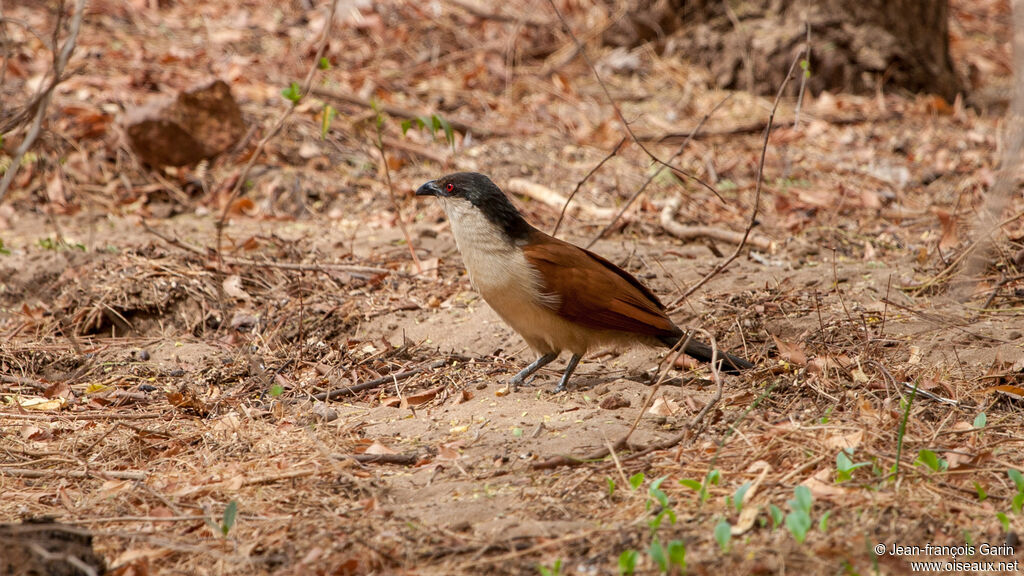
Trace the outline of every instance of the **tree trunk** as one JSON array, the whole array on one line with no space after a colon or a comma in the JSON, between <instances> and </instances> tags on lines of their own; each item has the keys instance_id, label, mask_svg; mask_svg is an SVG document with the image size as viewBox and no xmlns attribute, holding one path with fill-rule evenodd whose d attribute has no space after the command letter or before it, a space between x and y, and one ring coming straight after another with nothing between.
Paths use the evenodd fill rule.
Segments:
<instances>
[{"instance_id":1,"label":"tree trunk","mask_svg":"<svg viewBox=\"0 0 1024 576\"><path fill-rule=\"evenodd\" d=\"M618 43L631 36L637 40L650 39L651 22L662 23L663 45L710 69L719 87L774 94L807 36L806 25L810 26L812 52L807 86L814 94L823 90L869 93L879 89L897 87L911 91L935 93L951 101L964 89L953 68L949 51L949 0L672 0L647 1L648 8L661 8L661 15L634 10L622 23L609 29L605 40ZM664 11L674 12L675 23L664 24Z\"/></svg>"}]
</instances>

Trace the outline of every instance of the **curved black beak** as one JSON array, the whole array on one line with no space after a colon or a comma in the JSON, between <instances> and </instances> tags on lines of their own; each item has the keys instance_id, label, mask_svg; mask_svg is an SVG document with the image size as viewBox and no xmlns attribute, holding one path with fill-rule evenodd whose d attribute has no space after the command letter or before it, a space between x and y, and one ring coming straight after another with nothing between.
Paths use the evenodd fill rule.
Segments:
<instances>
[{"instance_id":1,"label":"curved black beak","mask_svg":"<svg viewBox=\"0 0 1024 576\"><path fill-rule=\"evenodd\" d=\"M421 186L416 190L415 195L420 196L437 196L441 195L441 190L437 187L435 179L427 182Z\"/></svg>"}]
</instances>

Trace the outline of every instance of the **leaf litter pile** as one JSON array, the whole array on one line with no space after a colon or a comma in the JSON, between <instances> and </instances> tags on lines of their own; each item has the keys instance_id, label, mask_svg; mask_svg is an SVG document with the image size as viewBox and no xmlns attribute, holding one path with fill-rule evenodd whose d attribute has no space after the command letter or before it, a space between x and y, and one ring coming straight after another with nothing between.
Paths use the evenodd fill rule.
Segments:
<instances>
[{"instance_id":1,"label":"leaf litter pile","mask_svg":"<svg viewBox=\"0 0 1024 576\"><path fill-rule=\"evenodd\" d=\"M172 2L89 2L68 68L53 93L42 131L0 206L0 519L0 540L12 545L36 523L92 538L75 558L118 574L653 573L904 573L912 559L951 559L950 554L877 555L874 545L1006 546L995 556L958 556L958 561L1021 560L1024 488L1024 196L1012 185L990 250L980 259L978 213L998 181L999 112L907 94L783 98L768 144L757 224L740 258L686 299L680 297L733 251L751 215L769 98L712 90L706 73L670 50L602 45L600 32L617 16L603 4L559 3L632 131L654 155L701 179L718 191L663 170L626 134L609 99L547 3L514 2L488 8L469 2L340 3L326 44L320 41L330 8L180 0ZM584 246L614 223L593 248L651 285L681 326L701 328L760 365L745 375L717 378L706 368L643 349L584 358L568 394L551 395L561 363L511 394L504 383L533 355L471 289L440 207L411 196L418 184L453 171L484 171L509 192L531 222L551 231L573 189L600 163L570 203L558 235ZM237 142L212 159L181 167L149 168L128 143L126 112L213 78L227 82L248 126ZM8 7L0 118L7 131L0 160L7 171L30 122L13 122L50 76L52 42L65 40L72 5L17 3ZM1010 74L1006 3L954 5L954 56L959 66L998 77ZM3 566L44 560L31 549ZM300 92L313 64L311 92Z\"/></svg>"}]
</instances>

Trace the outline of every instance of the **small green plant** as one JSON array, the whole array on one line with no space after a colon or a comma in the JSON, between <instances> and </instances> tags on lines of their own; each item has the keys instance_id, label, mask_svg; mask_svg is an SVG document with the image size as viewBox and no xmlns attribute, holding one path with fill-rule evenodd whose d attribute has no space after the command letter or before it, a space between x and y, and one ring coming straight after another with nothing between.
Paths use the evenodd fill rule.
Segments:
<instances>
[{"instance_id":1,"label":"small green plant","mask_svg":"<svg viewBox=\"0 0 1024 576\"><path fill-rule=\"evenodd\" d=\"M852 461L853 449L844 449L837 454L836 461L836 482L841 483L850 480L855 470L862 467L870 466L871 462L865 462L855 463Z\"/></svg>"},{"instance_id":2,"label":"small green plant","mask_svg":"<svg viewBox=\"0 0 1024 576\"><path fill-rule=\"evenodd\" d=\"M973 422L973 427L978 430L982 429L986 426L987 422L987 416L985 412L980 412L975 418Z\"/></svg>"},{"instance_id":3,"label":"small green plant","mask_svg":"<svg viewBox=\"0 0 1024 576\"><path fill-rule=\"evenodd\" d=\"M726 552L728 550L731 538L731 525L727 520L723 518L716 525L714 529L714 537L722 552Z\"/></svg>"},{"instance_id":4,"label":"small green plant","mask_svg":"<svg viewBox=\"0 0 1024 576\"><path fill-rule=\"evenodd\" d=\"M610 499L614 495L616 488L616 484L613 478L609 477L606 477L606 481L608 490L608 495Z\"/></svg>"},{"instance_id":5,"label":"small green plant","mask_svg":"<svg viewBox=\"0 0 1024 576\"><path fill-rule=\"evenodd\" d=\"M685 571L686 566L685 555L686 549L682 541L678 540L670 541L666 547L658 538L654 538L649 548L648 553L652 560L658 567L662 573L667 573L672 566L678 566L681 571ZM621 555L620 557L620 572L621 570Z\"/></svg>"},{"instance_id":6,"label":"small green plant","mask_svg":"<svg viewBox=\"0 0 1024 576\"><path fill-rule=\"evenodd\" d=\"M920 449L915 464L916 466L918 463L923 464L929 468L934 472L943 472L947 470L949 465L947 460L944 459L937 456L934 451L927 449Z\"/></svg>"},{"instance_id":7,"label":"small green plant","mask_svg":"<svg viewBox=\"0 0 1024 576\"><path fill-rule=\"evenodd\" d=\"M325 71L330 69L331 65L327 57L321 57L318 62L318 68Z\"/></svg>"},{"instance_id":8,"label":"small green plant","mask_svg":"<svg viewBox=\"0 0 1024 576\"><path fill-rule=\"evenodd\" d=\"M1010 521L1008 516L1004 512L1000 512L996 514L997 518L1000 522L1005 532L1010 532Z\"/></svg>"},{"instance_id":9,"label":"small green plant","mask_svg":"<svg viewBox=\"0 0 1024 576\"><path fill-rule=\"evenodd\" d=\"M85 253L87 250L86 246L81 242L77 242L73 244L68 243L62 239L55 239L48 237L37 239L37 245L45 250L56 251L63 249L69 248L78 250Z\"/></svg>"},{"instance_id":10,"label":"small green plant","mask_svg":"<svg viewBox=\"0 0 1024 576\"><path fill-rule=\"evenodd\" d=\"M666 518L671 524L675 524L677 516L671 506L671 502L668 496L661 487L668 476L664 476L651 481L647 491L646 509L650 511L657 504L657 513L648 522L651 538L651 542L647 550L648 555L663 573L676 565L680 570L685 571L685 544L679 540L673 540L665 544L657 534ZM619 555L619 573L623 575L631 575L635 571L639 553L632 549L627 549ZM643 473L636 473L628 479L631 490L637 491L646 479Z\"/></svg>"},{"instance_id":11,"label":"small green plant","mask_svg":"<svg viewBox=\"0 0 1024 576\"><path fill-rule=\"evenodd\" d=\"M824 414L820 419L820 424L826 424L829 422L834 406L829 406L826 410Z\"/></svg>"},{"instance_id":12,"label":"small green plant","mask_svg":"<svg viewBox=\"0 0 1024 576\"><path fill-rule=\"evenodd\" d=\"M231 500L227 505L224 511L221 523L219 525L208 517L205 519L207 523L215 533L220 532L222 537L226 538L236 522L238 510L238 505L235 500Z\"/></svg>"},{"instance_id":13,"label":"small green plant","mask_svg":"<svg viewBox=\"0 0 1024 576\"><path fill-rule=\"evenodd\" d=\"M813 504L813 498L809 488L801 485L794 489L794 499L788 502L791 509L790 513L786 515L785 520L786 527L797 541L802 544L806 538L807 532L812 527L811 512Z\"/></svg>"},{"instance_id":14,"label":"small green plant","mask_svg":"<svg viewBox=\"0 0 1024 576\"><path fill-rule=\"evenodd\" d=\"M303 98L301 88L298 83L293 81L287 88L283 89L281 93L283 97L294 105L297 105Z\"/></svg>"},{"instance_id":15,"label":"small green plant","mask_svg":"<svg viewBox=\"0 0 1024 576\"><path fill-rule=\"evenodd\" d=\"M281 396L284 391L284 387L279 384L275 384L270 386L269 392L270 396L275 397Z\"/></svg>"},{"instance_id":16,"label":"small green plant","mask_svg":"<svg viewBox=\"0 0 1024 576\"><path fill-rule=\"evenodd\" d=\"M443 117L436 114L428 116L423 116L405 120L401 122L401 128L404 136L414 126L420 129L429 129L432 135L436 135L437 131L440 130L444 133L446 141L453 149L455 144L454 131L449 122Z\"/></svg>"},{"instance_id":17,"label":"small green plant","mask_svg":"<svg viewBox=\"0 0 1024 576\"><path fill-rule=\"evenodd\" d=\"M2 239L0 239L0 254L5 255L9 255L12 253L7 249L5 248L4 243ZM0 140L0 143L2 143L2 140Z\"/></svg>"},{"instance_id":18,"label":"small green plant","mask_svg":"<svg viewBox=\"0 0 1024 576\"><path fill-rule=\"evenodd\" d=\"M776 528L782 523L784 519L784 515L782 511L777 505L771 504L769 507L769 514L772 520L772 529Z\"/></svg>"},{"instance_id":19,"label":"small green plant","mask_svg":"<svg viewBox=\"0 0 1024 576\"><path fill-rule=\"evenodd\" d=\"M542 576L560 576L562 567L562 559L558 559L552 566L548 567L542 565L538 566L539 571Z\"/></svg>"},{"instance_id":20,"label":"small green plant","mask_svg":"<svg viewBox=\"0 0 1024 576\"><path fill-rule=\"evenodd\" d=\"M707 501L710 496L709 487L713 485L718 485L720 481L721 475L719 470L715 469L708 472L702 482L691 479L683 479L679 481L680 484L696 491L702 504Z\"/></svg>"},{"instance_id":21,"label":"small green plant","mask_svg":"<svg viewBox=\"0 0 1024 576\"><path fill-rule=\"evenodd\" d=\"M1024 475L1019 471L1015 469L1008 469L1008 475L1014 483L1017 489L1017 493L1013 498L1011 502L1011 506L1014 512L1020 515L1024 509Z\"/></svg>"},{"instance_id":22,"label":"small green plant","mask_svg":"<svg viewBox=\"0 0 1024 576\"><path fill-rule=\"evenodd\" d=\"M988 495L986 490L979 483L975 481L974 483L974 487L976 491L979 503L983 502L987 499Z\"/></svg>"},{"instance_id":23,"label":"small green plant","mask_svg":"<svg viewBox=\"0 0 1024 576\"><path fill-rule=\"evenodd\" d=\"M736 512L738 513L742 512L745 496L753 484L748 481L741 485L732 496L726 498L727 504L735 508Z\"/></svg>"},{"instance_id":24,"label":"small green plant","mask_svg":"<svg viewBox=\"0 0 1024 576\"><path fill-rule=\"evenodd\" d=\"M901 400L901 406L903 409L903 416L898 430L896 458L894 463L890 471L890 477L894 477L898 476L907 422L909 417L910 410L915 399L919 384L919 380L915 378L914 386L910 395L905 401Z\"/></svg>"},{"instance_id":25,"label":"small green plant","mask_svg":"<svg viewBox=\"0 0 1024 576\"><path fill-rule=\"evenodd\" d=\"M652 536L655 534L660 527L663 520L667 517L671 524L675 524L677 518L675 513L671 506L667 494L660 487L662 483L668 477L664 476L653 481L648 490L649 498L646 503L646 507L649 511L656 502L660 509L655 517L648 521Z\"/></svg>"},{"instance_id":26,"label":"small green plant","mask_svg":"<svg viewBox=\"0 0 1024 576\"><path fill-rule=\"evenodd\" d=\"M631 576L635 571L639 553L635 550L629 549L623 551L618 558L619 571L620 576Z\"/></svg>"}]
</instances>

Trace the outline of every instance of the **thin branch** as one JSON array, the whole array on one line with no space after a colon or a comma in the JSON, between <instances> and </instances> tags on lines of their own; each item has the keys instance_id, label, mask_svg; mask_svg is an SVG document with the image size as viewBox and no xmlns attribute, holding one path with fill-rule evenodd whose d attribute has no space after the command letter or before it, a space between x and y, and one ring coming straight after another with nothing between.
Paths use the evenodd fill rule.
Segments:
<instances>
[{"instance_id":1,"label":"thin branch","mask_svg":"<svg viewBox=\"0 0 1024 576\"><path fill-rule=\"evenodd\" d=\"M567 211L569 205L584 183L604 165L607 161L616 156L626 140L624 136L609 154L607 155L579 181L571 194L569 195L564 204L559 217L551 233L552 237L556 235Z\"/></svg>"},{"instance_id":2,"label":"thin branch","mask_svg":"<svg viewBox=\"0 0 1024 576\"><path fill-rule=\"evenodd\" d=\"M368 99L340 91L323 88L315 88L310 91L313 95L323 98L338 100L369 109L373 109L373 103ZM471 133L477 136L495 136L508 135L510 131L478 126L445 117L445 119L454 129L464 133ZM423 113L393 105L382 103L377 106L384 112L392 116L414 120L431 114Z\"/></svg>"},{"instance_id":3,"label":"thin branch","mask_svg":"<svg viewBox=\"0 0 1024 576\"><path fill-rule=\"evenodd\" d=\"M317 53L302 85L299 97L293 101L289 107L283 111L268 133L260 140L248 161L238 176L223 208L217 225L216 244L216 253L218 257L222 256L222 244L224 227L233 202L240 193L247 180L247 176L267 144L282 128L285 122L295 110L298 105L310 92L314 77L327 46L336 11L338 0L329 0L331 7L323 29Z\"/></svg>"},{"instance_id":4,"label":"thin branch","mask_svg":"<svg viewBox=\"0 0 1024 576\"><path fill-rule=\"evenodd\" d=\"M632 204L643 192L651 182L661 174L665 167L661 167L655 173L648 177L647 181L643 184L623 206L621 210L609 224L590 241L586 248L590 248L610 230ZM732 97L732 92L713 107L700 121L697 126L680 145L668 161L671 162L681 155L695 136L701 129L708 119L726 102Z\"/></svg>"},{"instance_id":5,"label":"thin branch","mask_svg":"<svg viewBox=\"0 0 1024 576\"><path fill-rule=\"evenodd\" d=\"M75 11L70 24L68 37L60 51L54 55L53 70L53 77L48 86L37 99L34 118L25 138L16 151L14 156L0 183L0 203L2 203L27 151L34 143L40 133L42 122L44 118L53 93L58 84L64 80L64 70L75 47L85 10L85 0L76 0ZM54 32L55 39L59 33L62 11L58 15L58 22Z\"/></svg>"},{"instance_id":6,"label":"thin branch","mask_svg":"<svg viewBox=\"0 0 1024 576\"><path fill-rule=\"evenodd\" d=\"M631 138L643 152L655 162L677 174L695 181L713 193L717 198L722 198L715 189L701 179L662 160L647 148L634 132L615 101L582 44L553 0L547 1L557 16L563 27L576 46L578 51L591 71L598 83L620 122Z\"/></svg>"},{"instance_id":7,"label":"thin branch","mask_svg":"<svg viewBox=\"0 0 1024 576\"><path fill-rule=\"evenodd\" d=\"M773 125L773 120L784 90L801 58L806 51L806 45L796 56L778 90L764 132L762 147L756 178L754 205L749 222L744 232L743 239L729 258L719 264L703 278L670 304L667 308L671 309L687 298L723 270L736 259L745 247L754 227L757 223L763 179L763 173L769 139Z\"/></svg>"}]
</instances>

